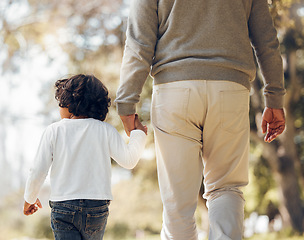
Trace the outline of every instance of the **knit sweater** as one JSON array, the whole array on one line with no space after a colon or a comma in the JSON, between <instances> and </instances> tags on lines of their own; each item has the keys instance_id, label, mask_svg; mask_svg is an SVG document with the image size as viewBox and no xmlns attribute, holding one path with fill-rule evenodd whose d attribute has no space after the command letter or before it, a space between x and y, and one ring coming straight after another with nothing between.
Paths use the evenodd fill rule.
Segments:
<instances>
[{"instance_id":1,"label":"knit sweater","mask_svg":"<svg viewBox=\"0 0 304 240\"><path fill-rule=\"evenodd\" d=\"M154 78L154 84L159 84L183 80L220 80L237 82L250 89L250 82L254 80L256 75L256 65L254 59L255 54L264 79L265 86L264 91L266 106L272 108L283 108L284 85L282 61L279 48L279 43L266 0L237 0L233 1L209 0L132 0L128 22L125 47L121 70L120 86L117 92L116 104L120 115L129 115L136 112L135 106L139 99L144 84L149 74Z\"/></svg>"}]
</instances>

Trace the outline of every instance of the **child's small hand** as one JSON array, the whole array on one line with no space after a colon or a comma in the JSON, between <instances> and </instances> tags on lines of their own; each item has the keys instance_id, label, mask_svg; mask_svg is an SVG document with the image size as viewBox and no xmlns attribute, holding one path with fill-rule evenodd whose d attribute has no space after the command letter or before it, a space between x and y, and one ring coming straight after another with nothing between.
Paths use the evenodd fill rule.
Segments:
<instances>
[{"instance_id":1,"label":"child's small hand","mask_svg":"<svg viewBox=\"0 0 304 240\"><path fill-rule=\"evenodd\" d=\"M42 208L42 206L40 200L37 198L36 202L33 204L28 203L25 201L24 205L24 209L23 211L24 215L28 215L26 216L34 214L37 210L38 212L38 208Z\"/></svg>"},{"instance_id":2,"label":"child's small hand","mask_svg":"<svg viewBox=\"0 0 304 240\"><path fill-rule=\"evenodd\" d=\"M135 129L138 129L144 131L147 136L147 127L142 125L142 123L140 122L137 114L135 114L135 122L134 120Z\"/></svg>"}]
</instances>

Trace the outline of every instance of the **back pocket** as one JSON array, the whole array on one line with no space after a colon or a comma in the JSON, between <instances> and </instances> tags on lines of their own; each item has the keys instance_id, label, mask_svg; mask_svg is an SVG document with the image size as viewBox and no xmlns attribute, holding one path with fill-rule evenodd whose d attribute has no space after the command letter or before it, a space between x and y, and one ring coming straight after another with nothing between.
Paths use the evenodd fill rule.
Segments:
<instances>
[{"instance_id":1,"label":"back pocket","mask_svg":"<svg viewBox=\"0 0 304 240\"><path fill-rule=\"evenodd\" d=\"M106 224L109 213L107 208L107 210L106 211L99 213L95 213L87 214L86 219L86 224L85 231L88 235L92 235L104 229Z\"/></svg>"},{"instance_id":2,"label":"back pocket","mask_svg":"<svg viewBox=\"0 0 304 240\"><path fill-rule=\"evenodd\" d=\"M186 122L187 116L187 111L189 96L190 89L186 88L159 88L153 92L151 116L151 119L154 126L164 131L169 132L179 132L179 130L183 128Z\"/></svg>"},{"instance_id":3,"label":"back pocket","mask_svg":"<svg viewBox=\"0 0 304 240\"><path fill-rule=\"evenodd\" d=\"M73 223L75 214L75 212L64 210L60 209L52 208L51 215L51 221L52 229L55 230L69 230L73 229L74 225Z\"/></svg>"},{"instance_id":4,"label":"back pocket","mask_svg":"<svg viewBox=\"0 0 304 240\"><path fill-rule=\"evenodd\" d=\"M221 127L222 129L231 133L235 133L249 128L249 90L239 90L237 91L226 91L220 92L221 102L221 113L220 111Z\"/></svg>"}]
</instances>

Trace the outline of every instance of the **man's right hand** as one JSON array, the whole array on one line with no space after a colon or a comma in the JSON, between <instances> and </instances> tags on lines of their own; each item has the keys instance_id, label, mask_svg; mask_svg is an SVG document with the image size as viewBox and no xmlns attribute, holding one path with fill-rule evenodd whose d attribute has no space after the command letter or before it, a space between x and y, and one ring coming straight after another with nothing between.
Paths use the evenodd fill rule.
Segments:
<instances>
[{"instance_id":1,"label":"man's right hand","mask_svg":"<svg viewBox=\"0 0 304 240\"><path fill-rule=\"evenodd\" d=\"M128 136L130 136L130 132L135 129L135 114L131 114L133 115L121 116L120 115L121 120L122 120L125 131Z\"/></svg>"}]
</instances>

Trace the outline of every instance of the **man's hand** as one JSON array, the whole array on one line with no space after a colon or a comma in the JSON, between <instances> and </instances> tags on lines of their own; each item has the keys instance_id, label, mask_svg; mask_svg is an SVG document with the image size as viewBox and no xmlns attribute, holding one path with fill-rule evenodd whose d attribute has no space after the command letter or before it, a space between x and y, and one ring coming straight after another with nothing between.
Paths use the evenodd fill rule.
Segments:
<instances>
[{"instance_id":1,"label":"man's hand","mask_svg":"<svg viewBox=\"0 0 304 240\"><path fill-rule=\"evenodd\" d=\"M123 123L125 131L128 136L130 136L130 132L135 129L135 114L131 114L133 115L121 116L120 117Z\"/></svg>"},{"instance_id":2,"label":"man's hand","mask_svg":"<svg viewBox=\"0 0 304 240\"><path fill-rule=\"evenodd\" d=\"M262 123L261 125L263 134L267 132L266 137L265 135L264 141L269 143L272 141L284 131L285 127L285 117L283 109L275 109L266 107L264 110L262 117Z\"/></svg>"},{"instance_id":3,"label":"man's hand","mask_svg":"<svg viewBox=\"0 0 304 240\"><path fill-rule=\"evenodd\" d=\"M40 200L37 198L36 202L33 204L27 203L25 200L24 205L24 209L23 211L24 215L31 215L35 213L37 210L38 212L38 208L42 208L42 206Z\"/></svg>"}]
</instances>

